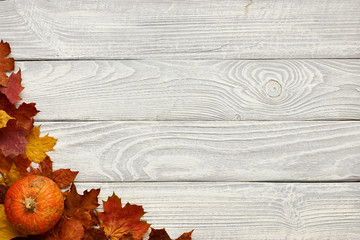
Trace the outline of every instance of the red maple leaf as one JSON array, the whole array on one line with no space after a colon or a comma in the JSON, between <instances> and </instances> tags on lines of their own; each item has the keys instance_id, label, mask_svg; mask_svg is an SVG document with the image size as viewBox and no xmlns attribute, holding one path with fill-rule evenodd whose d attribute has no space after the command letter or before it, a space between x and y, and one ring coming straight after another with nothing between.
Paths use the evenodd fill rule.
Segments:
<instances>
[{"instance_id":1,"label":"red maple leaf","mask_svg":"<svg viewBox=\"0 0 360 240\"><path fill-rule=\"evenodd\" d=\"M25 148L28 142L25 137L29 132L26 130L20 127L16 126L16 121L12 119L10 120L9 120L6 127L2 128L0 128L0 149L3 153L5 157L9 156L11 154L17 155L24 154L25 152Z\"/></svg>"},{"instance_id":2,"label":"red maple leaf","mask_svg":"<svg viewBox=\"0 0 360 240\"><path fill-rule=\"evenodd\" d=\"M149 240L172 240L168 234L165 229L154 229L152 228L149 236ZM191 235L193 231L191 231L183 234L178 238L175 240L192 240Z\"/></svg>"},{"instance_id":3,"label":"red maple leaf","mask_svg":"<svg viewBox=\"0 0 360 240\"><path fill-rule=\"evenodd\" d=\"M29 174L28 169L31 163L31 161L27 158L22 155L20 155L13 158L13 162L14 162L17 169L22 176L26 176L31 174L30 173Z\"/></svg>"},{"instance_id":4,"label":"red maple leaf","mask_svg":"<svg viewBox=\"0 0 360 240\"><path fill-rule=\"evenodd\" d=\"M128 234L131 234L134 240L138 240L142 239L144 235L147 231L150 225L145 221L140 221L140 219L145 213L142 206L132 205L128 203L122 208L121 200L114 193L108 200L103 202L104 212L98 212L98 217L100 221L100 227L104 229L105 234L112 239L131 239Z\"/></svg>"},{"instance_id":5,"label":"red maple leaf","mask_svg":"<svg viewBox=\"0 0 360 240\"><path fill-rule=\"evenodd\" d=\"M17 121L17 125L29 131L33 128L34 120L34 118L33 118L39 111L36 109L35 104L36 103L22 103L13 114L13 115L10 116L14 117Z\"/></svg>"},{"instance_id":6,"label":"red maple leaf","mask_svg":"<svg viewBox=\"0 0 360 240\"><path fill-rule=\"evenodd\" d=\"M6 71L13 71L14 69L14 59L12 58L7 58L7 55L9 55L11 51L9 44L6 42L1 41L0 44L0 85L6 87L8 82L8 78L5 72Z\"/></svg>"},{"instance_id":7,"label":"red maple leaf","mask_svg":"<svg viewBox=\"0 0 360 240\"><path fill-rule=\"evenodd\" d=\"M11 103L7 97L7 96L2 93L0 93L0 110L7 112L7 114L16 119L16 122L17 126L22 127L27 130L30 131L33 127L34 119L33 117L39 112L35 107L35 103L22 103L17 109L15 105Z\"/></svg>"},{"instance_id":8,"label":"red maple leaf","mask_svg":"<svg viewBox=\"0 0 360 240\"><path fill-rule=\"evenodd\" d=\"M21 70L19 70L18 73L15 74L13 73L10 75L7 87L0 87L0 92L1 92L6 95L9 100L12 104L19 102L21 99L19 96L20 92L24 89L21 85Z\"/></svg>"}]
</instances>

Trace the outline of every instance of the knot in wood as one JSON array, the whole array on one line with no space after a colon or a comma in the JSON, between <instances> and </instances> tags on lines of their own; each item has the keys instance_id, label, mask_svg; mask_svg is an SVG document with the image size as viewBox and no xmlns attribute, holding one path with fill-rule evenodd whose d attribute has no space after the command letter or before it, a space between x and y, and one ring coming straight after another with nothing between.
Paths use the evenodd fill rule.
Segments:
<instances>
[{"instance_id":1,"label":"knot in wood","mask_svg":"<svg viewBox=\"0 0 360 240\"><path fill-rule=\"evenodd\" d=\"M274 80L269 80L265 85L265 91L267 95L273 98L279 97L280 96L282 91L282 87L280 83L278 81Z\"/></svg>"}]
</instances>

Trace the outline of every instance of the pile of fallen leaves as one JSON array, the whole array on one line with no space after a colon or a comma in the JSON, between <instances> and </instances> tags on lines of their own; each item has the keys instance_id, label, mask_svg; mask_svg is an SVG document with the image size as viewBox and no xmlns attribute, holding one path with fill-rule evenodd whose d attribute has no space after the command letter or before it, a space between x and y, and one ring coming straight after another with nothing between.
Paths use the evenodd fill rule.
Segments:
<instances>
[{"instance_id":1,"label":"pile of fallen leaves","mask_svg":"<svg viewBox=\"0 0 360 240\"><path fill-rule=\"evenodd\" d=\"M53 170L52 161L46 152L51 151L56 143L56 139L47 135L40 138L40 126L34 128L34 117L38 112L34 103L18 103L22 99L18 96L23 89L21 85L21 70L8 76L6 72L14 70L14 59L6 57L10 54L10 45L1 41L0 46L0 171L1 175L0 182L0 239L30 239L61 240L65 239L78 240L104 240L108 239L115 240L141 240L148 232L150 224L140 219L145 213L142 206L127 204L123 207L119 197L114 194L103 202L103 212L97 211L100 189L85 190L82 195L78 193L73 182L78 172L67 169ZM35 174L45 176L53 180L63 191L65 208L61 219L54 228L43 234L36 236L24 236L14 230L6 218L4 210L4 200L7 189L17 180L22 177ZM148 240L172 240L164 229L151 229ZM177 240L191 240L191 231L180 236Z\"/></svg>"}]
</instances>

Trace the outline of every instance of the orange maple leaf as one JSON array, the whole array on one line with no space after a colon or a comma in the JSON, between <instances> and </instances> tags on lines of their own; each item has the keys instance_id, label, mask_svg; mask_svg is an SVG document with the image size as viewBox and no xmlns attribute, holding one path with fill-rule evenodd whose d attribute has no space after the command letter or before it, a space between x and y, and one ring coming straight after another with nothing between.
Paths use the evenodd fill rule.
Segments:
<instances>
[{"instance_id":1,"label":"orange maple leaf","mask_svg":"<svg viewBox=\"0 0 360 240\"><path fill-rule=\"evenodd\" d=\"M90 228L90 227L98 225L98 221L97 217L94 213L94 210L99 206L98 201L98 196L100 192L100 189L92 189L89 191L84 191L83 195L79 195L74 184L72 183L71 188L66 197L64 204L65 205L64 210L64 215L69 218L75 218L81 221L81 222L85 228Z\"/></svg>"},{"instance_id":2,"label":"orange maple leaf","mask_svg":"<svg viewBox=\"0 0 360 240\"><path fill-rule=\"evenodd\" d=\"M55 227L45 234L44 234L42 239L49 240L81 240L84 234L84 228L82 227L82 223L78 219L72 218L68 219L66 218L62 218L58 224Z\"/></svg>"},{"instance_id":3,"label":"orange maple leaf","mask_svg":"<svg viewBox=\"0 0 360 240\"><path fill-rule=\"evenodd\" d=\"M109 197L107 201L103 201L104 212L98 212L97 214L100 221L100 227L104 229L105 234L112 240L117 240L130 239L128 234L131 234L134 240L138 240L142 239L144 235L147 231L150 226L146 221L140 221L140 219L145 213L142 206L132 205L128 203L122 209L121 199L114 194L110 197Z\"/></svg>"},{"instance_id":4,"label":"orange maple leaf","mask_svg":"<svg viewBox=\"0 0 360 240\"><path fill-rule=\"evenodd\" d=\"M82 240L108 240L104 232L101 228L89 228L84 230L84 235Z\"/></svg>"},{"instance_id":5,"label":"orange maple leaf","mask_svg":"<svg viewBox=\"0 0 360 240\"><path fill-rule=\"evenodd\" d=\"M9 100L12 104L19 102L21 99L19 96L20 92L24 89L21 85L21 70L19 70L18 73L15 74L13 73L10 75L7 87L0 87L0 92L1 92L6 95Z\"/></svg>"},{"instance_id":6,"label":"orange maple leaf","mask_svg":"<svg viewBox=\"0 0 360 240\"><path fill-rule=\"evenodd\" d=\"M5 157L2 153L0 149L0 172L3 177L6 177L10 170L11 169L13 160L9 157Z\"/></svg>"},{"instance_id":7,"label":"orange maple leaf","mask_svg":"<svg viewBox=\"0 0 360 240\"><path fill-rule=\"evenodd\" d=\"M9 80L5 72L6 71L13 71L14 69L14 59L12 58L7 58L7 55L9 55L11 51L9 44L6 42L1 41L0 44L0 85L6 87L8 83L8 79Z\"/></svg>"},{"instance_id":8,"label":"orange maple leaf","mask_svg":"<svg viewBox=\"0 0 360 240\"><path fill-rule=\"evenodd\" d=\"M98 198L97 198L100 192L100 189L92 189L89 191L85 190L82 196L77 193L76 186L72 183L70 191L67 195L67 196L65 200L65 207L64 211L65 215L69 217L73 217L76 213L76 212L87 211L91 211L95 209L99 206L98 202Z\"/></svg>"}]
</instances>

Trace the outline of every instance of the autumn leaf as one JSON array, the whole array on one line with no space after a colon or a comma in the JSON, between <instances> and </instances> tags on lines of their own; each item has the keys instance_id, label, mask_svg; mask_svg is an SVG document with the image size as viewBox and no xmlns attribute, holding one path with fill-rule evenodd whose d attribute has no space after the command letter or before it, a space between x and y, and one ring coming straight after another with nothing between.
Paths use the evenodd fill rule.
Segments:
<instances>
[{"instance_id":1,"label":"autumn leaf","mask_svg":"<svg viewBox=\"0 0 360 240\"><path fill-rule=\"evenodd\" d=\"M82 240L108 240L104 232L101 228L91 228L89 229L84 229L84 234Z\"/></svg>"},{"instance_id":2,"label":"autumn leaf","mask_svg":"<svg viewBox=\"0 0 360 240\"><path fill-rule=\"evenodd\" d=\"M0 172L3 177L6 177L10 170L11 169L13 160L9 157L5 157L0 150Z\"/></svg>"},{"instance_id":3,"label":"autumn leaf","mask_svg":"<svg viewBox=\"0 0 360 240\"><path fill-rule=\"evenodd\" d=\"M74 180L78 173L77 171L72 171L69 169L60 169L53 171L52 161L48 155L39 165L37 169L31 166L31 161L27 158L20 155L14 158L13 160L21 175L23 176L34 175L38 175L45 176L53 180L61 189L64 188L69 187Z\"/></svg>"},{"instance_id":4,"label":"autumn leaf","mask_svg":"<svg viewBox=\"0 0 360 240\"><path fill-rule=\"evenodd\" d=\"M53 170L52 161L49 156L46 156L44 160L39 164L38 168L34 168L30 166L30 173L33 174L45 176L49 178L52 178L52 172Z\"/></svg>"},{"instance_id":5,"label":"autumn leaf","mask_svg":"<svg viewBox=\"0 0 360 240\"><path fill-rule=\"evenodd\" d=\"M149 240L172 240L168 234L165 229L154 229L152 228L149 236ZM183 234L178 238L175 240L192 240L191 235L193 231L191 231Z\"/></svg>"},{"instance_id":6,"label":"autumn leaf","mask_svg":"<svg viewBox=\"0 0 360 240\"><path fill-rule=\"evenodd\" d=\"M0 111L0 128L6 127L7 123L10 119L14 119L14 118L8 115L5 111L1 110Z\"/></svg>"},{"instance_id":7,"label":"autumn leaf","mask_svg":"<svg viewBox=\"0 0 360 240\"><path fill-rule=\"evenodd\" d=\"M18 170L14 163L12 163L12 166L9 172L5 178L3 177L0 178L0 184L8 186L11 186L14 182L22 177L22 176Z\"/></svg>"},{"instance_id":8,"label":"autumn leaf","mask_svg":"<svg viewBox=\"0 0 360 240\"><path fill-rule=\"evenodd\" d=\"M70 186L70 185L74 180L78 173L77 171L72 171L69 169L59 169L51 173L51 178L59 187L60 188L65 188Z\"/></svg>"},{"instance_id":9,"label":"autumn leaf","mask_svg":"<svg viewBox=\"0 0 360 240\"><path fill-rule=\"evenodd\" d=\"M2 128L0 128L0 149L6 157L10 155L11 154L18 155L23 154L25 153L25 149L28 142L25 137L28 133L28 131L24 129L17 126L16 127L16 122L14 119L10 119L12 120L9 120L6 127Z\"/></svg>"},{"instance_id":10,"label":"autumn leaf","mask_svg":"<svg viewBox=\"0 0 360 240\"><path fill-rule=\"evenodd\" d=\"M5 197L6 193L9 188L8 186L0 185L0 204L4 204Z\"/></svg>"},{"instance_id":11,"label":"autumn leaf","mask_svg":"<svg viewBox=\"0 0 360 240\"><path fill-rule=\"evenodd\" d=\"M83 211L90 211L94 210L99 206L98 201L98 196L100 192L100 189L91 189L90 191L84 190L83 195L79 195L77 192L76 186L72 183L70 191L67 196L65 200L65 207L64 211L65 215L69 217L73 217L74 216L76 212Z\"/></svg>"},{"instance_id":12,"label":"autumn leaf","mask_svg":"<svg viewBox=\"0 0 360 240\"><path fill-rule=\"evenodd\" d=\"M17 109L15 105L11 103L7 97L7 96L0 92L0 110L4 110L7 114L16 119L17 126L22 127L27 130L30 131L33 127L34 119L33 117L39 112L36 108L34 103L22 103Z\"/></svg>"},{"instance_id":13,"label":"autumn leaf","mask_svg":"<svg viewBox=\"0 0 360 240\"><path fill-rule=\"evenodd\" d=\"M36 109L35 104L36 103L22 103L17 109L15 113L13 113L13 117L17 120L17 124L19 127L23 127L25 129L29 131L33 128L34 120L34 118L33 118L39 111Z\"/></svg>"},{"instance_id":14,"label":"autumn leaf","mask_svg":"<svg viewBox=\"0 0 360 240\"><path fill-rule=\"evenodd\" d=\"M58 224L51 230L45 234L43 235L43 239L48 240L81 240L84 234L84 227L83 229L82 224L78 219L72 218L68 219L66 218L62 218Z\"/></svg>"},{"instance_id":15,"label":"autumn leaf","mask_svg":"<svg viewBox=\"0 0 360 240\"><path fill-rule=\"evenodd\" d=\"M65 205L64 210L64 215L69 218L75 218L81 221L83 225L87 228L89 228L93 226L98 225L98 220L96 216L93 211L99 206L98 201L98 196L100 192L100 189L91 189L90 191L84 190L83 195L79 195L74 184L72 184L69 192L66 197L64 204Z\"/></svg>"},{"instance_id":16,"label":"autumn leaf","mask_svg":"<svg viewBox=\"0 0 360 240\"><path fill-rule=\"evenodd\" d=\"M22 155L19 155L12 159L15 165L19 172L22 176L28 176L30 173L28 171L29 166L30 168L31 161Z\"/></svg>"},{"instance_id":17,"label":"autumn leaf","mask_svg":"<svg viewBox=\"0 0 360 240\"><path fill-rule=\"evenodd\" d=\"M25 236L15 230L8 221L6 217L5 212L4 204L0 204L0 240L9 240L13 238L18 237Z\"/></svg>"},{"instance_id":18,"label":"autumn leaf","mask_svg":"<svg viewBox=\"0 0 360 240\"><path fill-rule=\"evenodd\" d=\"M19 96L20 92L24 89L21 85L21 70L19 70L17 74L12 73L9 78L8 82L7 87L0 87L0 92L1 92L6 95L9 100L12 104L19 102L21 99Z\"/></svg>"},{"instance_id":19,"label":"autumn leaf","mask_svg":"<svg viewBox=\"0 0 360 240\"><path fill-rule=\"evenodd\" d=\"M122 208L121 200L114 193L108 200L103 202L104 212L98 212L97 214L100 221L100 225L104 230L105 234L112 240L118 240L130 233L132 235L134 240L140 240L144 235L147 231L150 225L145 221L140 221L140 219L145 213L142 206L132 205L128 203Z\"/></svg>"},{"instance_id":20,"label":"autumn leaf","mask_svg":"<svg viewBox=\"0 0 360 240\"><path fill-rule=\"evenodd\" d=\"M45 152L49 151L54 150L53 148L56 143L56 139L47 135L43 137L40 137L40 126L36 127L34 127L31 132L27 137L28 142L29 142L26 147L26 155L29 159L31 161L37 163L39 163L45 159L47 155Z\"/></svg>"},{"instance_id":21,"label":"autumn leaf","mask_svg":"<svg viewBox=\"0 0 360 240\"><path fill-rule=\"evenodd\" d=\"M12 58L7 58L11 51L9 44L6 42L1 41L0 44L0 85L6 87L8 82L8 78L5 72L6 71L13 71L14 69L14 59Z\"/></svg>"}]
</instances>

